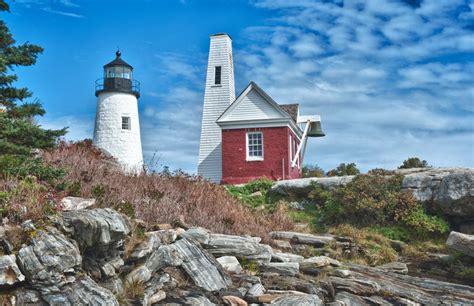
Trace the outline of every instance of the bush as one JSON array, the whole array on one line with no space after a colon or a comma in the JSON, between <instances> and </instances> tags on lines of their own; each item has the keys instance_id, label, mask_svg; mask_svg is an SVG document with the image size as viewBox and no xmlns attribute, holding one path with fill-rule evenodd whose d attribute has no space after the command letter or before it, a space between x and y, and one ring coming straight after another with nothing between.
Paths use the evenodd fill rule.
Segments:
<instances>
[{"instance_id":1,"label":"bush","mask_svg":"<svg viewBox=\"0 0 474 306\"><path fill-rule=\"evenodd\" d=\"M360 172L355 163L350 163L348 164L342 163L335 169L331 169L333 170L328 171L327 176L339 176L356 175L360 174Z\"/></svg>"},{"instance_id":2,"label":"bush","mask_svg":"<svg viewBox=\"0 0 474 306\"><path fill-rule=\"evenodd\" d=\"M304 178L313 177L324 177L325 175L325 173L323 169L316 165L306 165L302 167L302 175Z\"/></svg>"},{"instance_id":3,"label":"bush","mask_svg":"<svg viewBox=\"0 0 474 306\"><path fill-rule=\"evenodd\" d=\"M226 188L230 194L239 199L249 206L255 208L267 204L267 196L268 190L273 186L273 181L266 179L259 179L250 182L242 186L227 186Z\"/></svg>"},{"instance_id":4,"label":"bush","mask_svg":"<svg viewBox=\"0 0 474 306\"><path fill-rule=\"evenodd\" d=\"M421 160L420 158L416 157L413 157L406 159L401 166L398 167L398 169L402 169L419 168L423 168L430 167L430 166L426 160Z\"/></svg>"},{"instance_id":5,"label":"bush","mask_svg":"<svg viewBox=\"0 0 474 306\"><path fill-rule=\"evenodd\" d=\"M414 236L426 236L442 234L446 233L449 229L448 223L440 217L428 215L424 208L413 196L410 192L404 192L400 190L403 177L399 176L367 175L359 175L346 185L337 189L329 194L321 190L315 189L315 193L325 202L321 208L320 221L324 224L332 224L347 223L361 227L373 227L374 225L379 227L394 226L405 227L415 234L410 237L401 231L397 233L398 238L409 239Z\"/></svg>"},{"instance_id":6,"label":"bush","mask_svg":"<svg viewBox=\"0 0 474 306\"><path fill-rule=\"evenodd\" d=\"M15 178L22 179L28 176L34 176L41 180L47 181L51 183L62 178L64 175L64 170L53 167L44 164L42 160L38 158L32 158L23 156L15 155L0 155L0 178L4 179L13 177Z\"/></svg>"}]
</instances>

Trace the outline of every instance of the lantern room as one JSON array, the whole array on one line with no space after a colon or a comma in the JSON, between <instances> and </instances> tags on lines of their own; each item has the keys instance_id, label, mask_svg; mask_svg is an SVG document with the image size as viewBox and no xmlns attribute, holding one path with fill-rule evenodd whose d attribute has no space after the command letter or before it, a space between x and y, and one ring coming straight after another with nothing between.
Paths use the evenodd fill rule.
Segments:
<instances>
[{"instance_id":1,"label":"lantern room","mask_svg":"<svg viewBox=\"0 0 474 306\"><path fill-rule=\"evenodd\" d=\"M96 80L96 96L102 92L121 92L134 94L138 98L140 95L140 83L133 79L133 67L124 61L121 57L121 52L117 50L116 54L116 58L112 61L104 66L104 71L103 78Z\"/></svg>"}]
</instances>

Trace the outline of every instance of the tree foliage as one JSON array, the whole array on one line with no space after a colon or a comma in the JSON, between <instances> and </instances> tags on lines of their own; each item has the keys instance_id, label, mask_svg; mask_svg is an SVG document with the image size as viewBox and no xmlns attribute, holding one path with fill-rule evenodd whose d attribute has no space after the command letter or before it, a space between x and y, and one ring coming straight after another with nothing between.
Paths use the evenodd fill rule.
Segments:
<instances>
[{"instance_id":1,"label":"tree foliage","mask_svg":"<svg viewBox=\"0 0 474 306\"><path fill-rule=\"evenodd\" d=\"M342 163L335 169L331 169L333 170L328 171L327 176L339 176L356 175L360 174L360 172L355 163L351 163L345 164L346 163Z\"/></svg>"},{"instance_id":2,"label":"tree foliage","mask_svg":"<svg viewBox=\"0 0 474 306\"><path fill-rule=\"evenodd\" d=\"M325 173L323 169L317 165L306 165L302 167L302 173L303 177L307 178L310 177L324 177L325 175Z\"/></svg>"},{"instance_id":3,"label":"tree foliage","mask_svg":"<svg viewBox=\"0 0 474 306\"><path fill-rule=\"evenodd\" d=\"M22 44L17 44L5 22L0 19L0 157L4 167L8 167L9 161L14 162L10 165L18 166L19 162L23 163L28 162L30 153L33 148L40 149L48 149L53 147L56 143L59 137L66 133L66 128L57 130L44 129L34 120L35 116L43 116L45 111L38 100L26 101L33 96L27 88L18 88L13 85L18 79L17 75L13 73L14 69L21 66L30 66L35 64L38 55L42 53L43 49L39 46L27 42ZM9 11L9 6L5 1L0 0L0 12L4 13Z\"/></svg>"},{"instance_id":4,"label":"tree foliage","mask_svg":"<svg viewBox=\"0 0 474 306\"><path fill-rule=\"evenodd\" d=\"M397 167L400 169L420 168L423 168L430 167L427 161L425 160L421 160L420 158L416 157L411 157L407 159L406 159L401 166Z\"/></svg>"}]
</instances>

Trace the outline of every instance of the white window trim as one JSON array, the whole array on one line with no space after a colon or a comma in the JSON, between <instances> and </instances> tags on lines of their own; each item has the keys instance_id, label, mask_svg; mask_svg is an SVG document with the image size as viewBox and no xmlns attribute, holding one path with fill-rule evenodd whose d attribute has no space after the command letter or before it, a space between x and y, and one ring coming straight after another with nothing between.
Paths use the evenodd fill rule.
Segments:
<instances>
[{"instance_id":1,"label":"white window trim","mask_svg":"<svg viewBox=\"0 0 474 306\"><path fill-rule=\"evenodd\" d=\"M127 114L122 114L121 119L121 131L125 133L130 133L132 129L131 116ZM128 117L129 118L128 127L130 128L126 129L123 129L123 119L124 117Z\"/></svg>"},{"instance_id":2,"label":"white window trim","mask_svg":"<svg viewBox=\"0 0 474 306\"><path fill-rule=\"evenodd\" d=\"M259 131L254 131L256 132L246 132L246 161L263 161L264 159L264 141L263 132ZM262 143L262 155L261 157L253 156L249 156L249 137L248 139L249 134L259 134L261 135Z\"/></svg>"}]
</instances>

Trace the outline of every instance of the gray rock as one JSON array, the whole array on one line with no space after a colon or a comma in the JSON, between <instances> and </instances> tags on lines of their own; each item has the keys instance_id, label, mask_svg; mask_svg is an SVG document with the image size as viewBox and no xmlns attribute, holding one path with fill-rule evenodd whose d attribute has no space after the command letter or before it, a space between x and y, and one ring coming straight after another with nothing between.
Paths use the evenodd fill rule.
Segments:
<instances>
[{"instance_id":1,"label":"gray rock","mask_svg":"<svg viewBox=\"0 0 474 306\"><path fill-rule=\"evenodd\" d=\"M12 285L16 284L25 280L25 276L21 272L16 263L16 259L15 255L5 255L0 257L0 287L12 286Z\"/></svg>"},{"instance_id":2,"label":"gray rock","mask_svg":"<svg viewBox=\"0 0 474 306\"><path fill-rule=\"evenodd\" d=\"M411 190L416 199L426 202L432 202L444 212L447 216L457 216L465 218L470 217L474 217L474 169L466 168L434 168L432 169L423 169L423 171L412 173L405 175L402 185L402 190Z\"/></svg>"},{"instance_id":3,"label":"gray rock","mask_svg":"<svg viewBox=\"0 0 474 306\"><path fill-rule=\"evenodd\" d=\"M146 305L152 305L161 301L165 299L166 297L166 292L162 290L160 290L150 296L147 300Z\"/></svg>"},{"instance_id":4,"label":"gray rock","mask_svg":"<svg viewBox=\"0 0 474 306\"><path fill-rule=\"evenodd\" d=\"M57 230L53 228L48 228L48 232L40 231L37 236L33 238L30 244L20 250L17 257L17 261L22 272L26 277L27 280L32 287L43 292L46 291L55 290L67 283L74 281L74 277L69 275L77 268L81 266L82 260L78 247Z\"/></svg>"},{"instance_id":5,"label":"gray rock","mask_svg":"<svg viewBox=\"0 0 474 306\"><path fill-rule=\"evenodd\" d=\"M275 232L270 232L270 236L274 239L278 239L289 240L293 243L298 244L306 244L311 245L317 247L321 247L335 240L333 236L328 234L322 235L317 235L301 233L297 232L279 231L273 231Z\"/></svg>"},{"instance_id":6,"label":"gray rock","mask_svg":"<svg viewBox=\"0 0 474 306\"><path fill-rule=\"evenodd\" d=\"M42 297L49 305L114 305L119 305L115 297L112 292L105 288L98 286L93 280L86 276L72 283L65 285L59 293L43 294Z\"/></svg>"},{"instance_id":7,"label":"gray rock","mask_svg":"<svg viewBox=\"0 0 474 306\"><path fill-rule=\"evenodd\" d=\"M271 305L292 306L308 306L323 305L323 301L316 295L310 295L294 294L290 294L288 295L284 295L273 300L270 304L264 304L267 305Z\"/></svg>"},{"instance_id":8,"label":"gray rock","mask_svg":"<svg viewBox=\"0 0 474 306\"><path fill-rule=\"evenodd\" d=\"M191 228L184 232L181 236L185 238L194 240L200 243L201 244L208 244L210 237L210 232L206 229L199 227L195 227L197 228Z\"/></svg>"},{"instance_id":9,"label":"gray rock","mask_svg":"<svg viewBox=\"0 0 474 306\"><path fill-rule=\"evenodd\" d=\"M141 265L132 270L125 278L126 283L130 284L137 283L137 282L144 283L148 281L152 276L152 271L145 265Z\"/></svg>"},{"instance_id":10,"label":"gray rock","mask_svg":"<svg viewBox=\"0 0 474 306\"><path fill-rule=\"evenodd\" d=\"M284 240L280 240L274 239L272 242L275 247L279 249L286 250L290 250L292 247L289 241Z\"/></svg>"},{"instance_id":11,"label":"gray rock","mask_svg":"<svg viewBox=\"0 0 474 306\"><path fill-rule=\"evenodd\" d=\"M194 281L195 285L209 291L214 291L227 288L232 283L227 277L217 261L204 250L194 241L186 239L182 239L169 246L176 249L180 256L183 262L182 267L188 276Z\"/></svg>"},{"instance_id":12,"label":"gray rock","mask_svg":"<svg viewBox=\"0 0 474 306\"><path fill-rule=\"evenodd\" d=\"M151 235L147 235L147 236L144 241L143 241L136 246L135 246L133 250L127 258L127 260L131 261L135 261L148 256L149 255L150 255L160 242L156 240L155 236Z\"/></svg>"},{"instance_id":13,"label":"gray rock","mask_svg":"<svg viewBox=\"0 0 474 306\"><path fill-rule=\"evenodd\" d=\"M378 268L385 271L403 274L408 274L408 268L406 264L401 262L392 262L390 263L389 263L378 266L376 267Z\"/></svg>"},{"instance_id":14,"label":"gray rock","mask_svg":"<svg viewBox=\"0 0 474 306\"><path fill-rule=\"evenodd\" d=\"M162 245L157 250L152 253L146 261L145 264L149 271L154 272L165 267L172 266L174 267L182 265L184 256L178 252L177 248L173 245Z\"/></svg>"},{"instance_id":15,"label":"gray rock","mask_svg":"<svg viewBox=\"0 0 474 306\"><path fill-rule=\"evenodd\" d=\"M112 209L108 208L103 209L97 208L98 209L63 212L63 216L64 222L66 226L72 229L72 234L74 238L79 244L83 248L93 247L99 245L101 246L108 245L114 242L122 240L130 233L130 222L125 216Z\"/></svg>"},{"instance_id":16,"label":"gray rock","mask_svg":"<svg viewBox=\"0 0 474 306\"><path fill-rule=\"evenodd\" d=\"M398 300L410 301L414 303L433 305L446 304L470 304L474 299L474 288L469 286L445 282L432 279L421 278L384 271L376 268L351 264L346 264L351 271L351 277L347 278L330 277L332 284L338 291L342 290L360 296L375 296L380 295L393 297Z\"/></svg>"},{"instance_id":17,"label":"gray rock","mask_svg":"<svg viewBox=\"0 0 474 306\"><path fill-rule=\"evenodd\" d=\"M41 300L41 295L38 291L22 288L14 291L15 303L12 303L12 305L34 305L39 306L46 305L42 299Z\"/></svg>"},{"instance_id":18,"label":"gray rock","mask_svg":"<svg viewBox=\"0 0 474 306\"><path fill-rule=\"evenodd\" d=\"M469 256L474 257L474 235L470 235L452 231L449 236L446 242L447 246L464 254Z\"/></svg>"},{"instance_id":19,"label":"gray rock","mask_svg":"<svg viewBox=\"0 0 474 306\"><path fill-rule=\"evenodd\" d=\"M363 298L353 294L346 292L342 291L338 293L337 293L334 299L336 303L337 302L340 303L339 305L361 306L364 306L368 304Z\"/></svg>"},{"instance_id":20,"label":"gray rock","mask_svg":"<svg viewBox=\"0 0 474 306\"><path fill-rule=\"evenodd\" d=\"M257 243L253 237L244 237L231 235L217 234L210 234L210 238L208 244L204 245L204 248L209 252L216 257L227 256L234 256L240 259L246 258L246 260L253 261L260 263L266 263L270 262L272 251L270 246Z\"/></svg>"},{"instance_id":21,"label":"gray rock","mask_svg":"<svg viewBox=\"0 0 474 306\"><path fill-rule=\"evenodd\" d=\"M260 266L260 271L263 272L278 273L276 274L282 275L293 276L299 273L299 264L295 262L269 262L271 263L264 264Z\"/></svg>"},{"instance_id":22,"label":"gray rock","mask_svg":"<svg viewBox=\"0 0 474 306\"><path fill-rule=\"evenodd\" d=\"M217 258L217 260L225 271L230 273L239 274L241 273L243 269L242 268L239 262L235 256L225 256Z\"/></svg>"},{"instance_id":23,"label":"gray rock","mask_svg":"<svg viewBox=\"0 0 474 306\"><path fill-rule=\"evenodd\" d=\"M298 263L303 261L304 259L304 257L302 256L290 253L286 253L276 252L277 253L273 253L272 256L271 260L274 262L296 262Z\"/></svg>"},{"instance_id":24,"label":"gray rock","mask_svg":"<svg viewBox=\"0 0 474 306\"><path fill-rule=\"evenodd\" d=\"M326 190L332 190L340 186L345 185L351 181L356 176L343 176L339 177L319 177L298 179L288 180L284 180L276 182L272 187L269 192L270 195L277 195L291 197L301 197L305 196L311 192L314 188L315 184Z\"/></svg>"},{"instance_id":25,"label":"gray rock","mask_svg":"<svg viewBox=\"0 0 474 306\"><path fill-rule=\"evenodd\" d=\"M265 289L262 284L258 283L257 283L252 286L251 286L247 292L247 295L252 297L256 297L261 295L265 293L266 290Z\"/></svg>"},{"instance_id":26,"label":"gray rock","mask_svg":"<svg viewBox=\"0 0 474 306\"><path fill-rule=\"evenodd\" d=\"M325 267L330 266L339 266L341 265L339 261L333 259L325 256L314 256L316 257L311 257L303 260L300 264L300 270L304 272L309 271L313 269Z\"/></svg>"},{"instance_id":27,"label":"gray rock","mask_svg":"<svg viewBox=\"0 0 474 306\"><path fill-rule=\"evenodd\" d=\"M89 207L95 205L96 201L96 200L92 198L88 199L84 198L76 197L69 196L71 197L66 197L61 200L60 205L62 210L64 211L81 210Z\"/></svg>"},{"instance_id":28,"label":"gray rock","mask_svg":"<svg viewBox=\"0 0 474 306\"><path fill-rule=\"evenodd\" d=\"M299 202L295 201L291 201L293 202L288 203L288 207L296 210L304 210L305 208L303 204Z\"/></svg>"}]
</instances>

